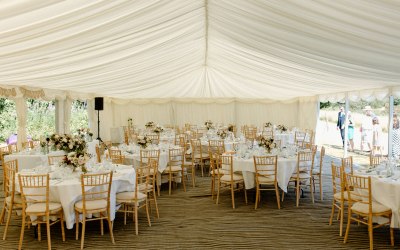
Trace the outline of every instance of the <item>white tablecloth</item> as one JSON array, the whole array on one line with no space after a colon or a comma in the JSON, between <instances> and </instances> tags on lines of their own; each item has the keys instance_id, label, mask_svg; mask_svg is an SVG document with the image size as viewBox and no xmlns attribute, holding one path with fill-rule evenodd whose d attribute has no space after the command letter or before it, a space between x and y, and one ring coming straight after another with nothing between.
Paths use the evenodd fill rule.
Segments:
<instances>
[{"instance_id":1,"label":"white tablecloth","mask_svg":"<svg viewBox=\"0 0 400 250\"><path fill-rule=\"evenodd\" d=\"M281 140L281 147L283 147L289 144L294 144L294 137L295 137L293 133L275 133L274 135L274 139L277 140Z\"/></svg>"},{"instance_id":2,"label":"white tablecloth","mask_svg":"<svg viewBox=\"0 0 400 250\"><path fill-rule=\"evenodd\" d=\"M55 151L51 152L47 155L48 154L41 154L40 152L32 151L24 151L26 152L21 152L13 154L7 155L4 157L5 161L8 161L16 159L18 160L18 167L19 171L20 171L24 169L31 169L40 166L48 166L48 155L65 155L65 151Z\"/></svg>"},{"instance_id":3,"label":"white tablecloth","mask_svg":"<svg viewBox=\"0 0 400 250\"><path fill-rule=\"evenodd\" d=\"M65 221L67 229L72 229L75 223L75 219L74 204L78 201L82 199L82 192L80 178L76 178L67 180L50 180L50 201L60 202L63 208ZM110 199L111 220L114 220L116 211L116 193L126 191L134 191L135 179L135 170L130 166L123 166L119 165L117 172L113 174L113 179L111 188ZM19 187L16 187L18 191L20 186L16 185Z\"/></svg>"},{"instance_id":4,"label":"white tablecloth","mask_svg":"<svg viewBox=\"0 0 400 250\"><path fill-rule=\"evenodd\" d=\"M394 180L391 178L382 178L372 177L371 183L372 195L372 199L384 205L392 210L392 216L391 227L400 228L400 180ZM398 173L397 176L398 177L400 173Z\"/></svg>"},{"instance_id":5,"label":"white tablecloth","mask_svg":"<svg viewBox=\"0 0 400 250\"><path fill-rule=\"evenodd\" d=\"M285 192L287 192L287 186L289 182L291 175L296 172L297 159L296 157L290 158L285 158L279 157L278 160L277 175L277 179L279 187ZM246 189L250 189L255 187L255 171L254 162L253 158L248 159L244 159L236 157L234 157L233 162L233 170L236 172L242 172Z\"/></svg>"}]
</instances>

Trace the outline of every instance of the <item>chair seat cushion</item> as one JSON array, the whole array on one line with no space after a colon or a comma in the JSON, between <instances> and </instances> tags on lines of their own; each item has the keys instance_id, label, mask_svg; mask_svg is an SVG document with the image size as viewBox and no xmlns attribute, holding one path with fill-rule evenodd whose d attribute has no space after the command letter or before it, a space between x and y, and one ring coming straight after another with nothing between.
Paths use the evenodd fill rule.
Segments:
<instances>
[{"instance_id":1,"label":"chair seat cushion","mask_svg":"<svg viewBox=\"0 0 400 250\"><path fill-rule=\"evenodd\" d=\"M202 156L201 158L199 153L196 154L194 154L193 158L198 159L202 158L203 159L208 159L209 158L209 154L207 153L202 153L201 157Z\"/></svg>"},{"instance_id":2,"label":"chair seat cushion","mask_svg":"<svg viewBox=\"0 0 400 250\"><path fill-rule=\"evenodd\" d=\"M257 179L260 184L266 183L271 184L273 184L275 180L274 176L257 176Z\"/></svg>"},{"instance_id":3,"label":"chair seat cushion","mask_svg":"<svg viewBox=\"0 0 400 250\"><path fill-rule=\"evenodd\" d=\"M86 210L93 210L106 209L107 207L107 201L103 199L99 200L90 200L86 201ZM75 203L75 208L82 210L83 208L83 201L78 201L80 202Z\"/></svg>"},{"instance_id":4,"label":"chair seat cushion","mask_svg":"<svg viewBox=\"0 0 400 250\"><path fill-rule=\"evenodd\" d=\"M26 211L28 213L42 213L46 212L46 203L36 203L27 206ZM50 202L49 205L49 209L50 213L52 213L62 209L62 207L60 203L56 203Z\"/></svg>"},{"instance_id":5,"label":"chair seat cushion","mask_svg":"<svg viewBox=\"0 0 400 250\"><path fill-rule=\"evenodd\" d=\"M310 178L310 174L304 172L300 172L299 174L299 178L301 179L305 179ZM297 173L296 173L292 175L291 178L292 179L297 179Z\"/></svg>"},{"instance_id":6,"label":"chair seat cushion","mask_svg":"<svg viewBox=\"0 0 400 250\"><path fill-rule=\"evenodd\" d=\"M313 169L312 173L313 175L317 175L322 174L320 171L320 169Z\"/></svg>"},{"instance_id":7,"label":"chair seat cushion","mask_svg":"<svg viewBox=\"0 0 400 250\"><path fill-rule=\"evenodd\" d=\"M151 184L147 184L147 191L146 188L146 184L144 183L142 183L138 185L138 188L140 192L148 192L152 190L153 190L153 185Z\"/></svg>"},{"instance_id":8,"label":"chair seat cushion","mask_svg":"<svg viewBox=\"0 0 400 250\"><path fill-rule=\"evenodd\" d=\"M118 203L125 202L134 202L135 196L135 192L133 191L129 191L131 192L125 192L117 193L117 194L116 198ZM144 200L147 196L147 195L140 192L137 192L137 200L139 201Z\"/></svg>"},{"instance_id":9,"label":"chair seat cushion","mask_svg":"<svg viewBox=\"0 0 400 250\"><path fill-rule=\"evenodd\" d=\"M220 179L222 181L228 182L231 181L231 175L229 174L225 174L227 175L223 175ZM243 176L242 175L234 174L233 175L233 181L238 181L243 180Z\"/></svg>"},{"instance_id":10,"label":"chair seat cushion","mask_svg":"<svg viewBox=\"0 0 400 250\"><path fill-rule=\"evenodd\" d=\"M358 202L357 202L352 205L351 209L355 212L366 214L370 213L369 212L369 205L364 203ZM391 209L377 202L372 202L372 213L380 213L387 212L391 211Z\"/></svg>"},{"instance_id":11,"label":"chair seat cushion","mask_svg":"<svg viewBox=\"0 0 400 250\"><path fill-rule=\"evenodd\" d=\"M15 194L14 197L14 204L22 204L22 199L20 194ZM11 203L11 196L9 196L5 198L6 203L9 204Z\"/></svg>"},{"instance_id":12,"label":"chair seat cushion","mask_svg":"<svg viewBox=\"0 0 400 250\"><path fill-rule=\"evenodd\" d=\"M342 193L338 192L334 194L334 198L337 200L340 200L341 198L341 194ZM348 199L348 193L346 190L343 195L344 196L344 200L347 201ZM351 195L353 196L351 196L353 200L359 200L357 199L358 197ZM352 194L355 191L351 191Z\"/></svg>"},{"instance_id":13,"label":"chair seat cushion","mask_svg":"<svg viewBox=\"0 0 400 250\"><path fill-rule=\"evenodd\" d=\"M182 171L182 167L180 166L170 166L172 167L167 166L167 168L163 171L167 173L172 172L178 172Z\"/></svg>"}]
</instances>

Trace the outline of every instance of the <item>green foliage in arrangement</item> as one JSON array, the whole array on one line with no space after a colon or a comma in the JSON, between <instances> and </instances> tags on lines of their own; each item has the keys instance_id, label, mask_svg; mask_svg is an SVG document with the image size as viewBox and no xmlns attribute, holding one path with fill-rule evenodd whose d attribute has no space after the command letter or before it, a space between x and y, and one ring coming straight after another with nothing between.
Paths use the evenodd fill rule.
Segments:
<instances>
[{"instance_id":1,"label":"green foliage in arrangement","mask_svg":"<svg viewBox=\"0 0 400 250\"><path fill-rule=\"evenodd\" d=\"M39 140L41 136L47 136L55 133L55 101L46 101L31 99L27 99L27 135L31 136L33 140ZM0 98L0 142L5 142L8 137L12 134L17 133L17 126L18 126L15 102L12 100L4 98ZM88 128L88 121L87 106L86 102L79 101L75 101L72 103L71 114L71 119L70 128L72 133L76 132L78 128Z\"/></svg>"}]
</instances>

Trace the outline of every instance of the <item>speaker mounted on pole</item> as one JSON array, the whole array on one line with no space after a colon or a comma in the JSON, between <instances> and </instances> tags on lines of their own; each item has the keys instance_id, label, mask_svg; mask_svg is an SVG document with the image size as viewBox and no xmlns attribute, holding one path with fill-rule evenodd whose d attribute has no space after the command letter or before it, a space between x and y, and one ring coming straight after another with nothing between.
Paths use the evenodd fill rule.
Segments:
<instances>
[{"instance_id":1,"label":"speaker mounted on pole","mask_svg":"<svg viewBox=\"0 0 400 250\"><path fill-rule=\"evenodd\" d=\"M100 135L100 124L99 113L101 109L102 111L104 107L103 103L104 105L104 98L102 97L95 97L94 102L95 100L95 110L99 111L98 112L98 134L97 141L98 139L101 143L102 141Z\"/></svg>"}]
</instances>

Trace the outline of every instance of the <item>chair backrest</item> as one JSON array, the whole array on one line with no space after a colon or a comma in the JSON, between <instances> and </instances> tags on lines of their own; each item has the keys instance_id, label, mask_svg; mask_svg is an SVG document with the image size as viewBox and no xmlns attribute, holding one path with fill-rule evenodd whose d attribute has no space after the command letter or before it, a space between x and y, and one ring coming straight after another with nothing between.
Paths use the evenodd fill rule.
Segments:
<instances>
[{"instance_id":1,"label":"chair backrest","mask_svg":"<svg viewBox=\"0 0 400 250\"><path fill-rule=\"evenodd\" d=\"M300 172L306 172L309 174L311 174L313 169L314 161L315 151L302 151L298 152L297 171L298 176Z\"/></svg>"},{"instance_id":2,"label":"chair backrest","mask_svg":"<svg viewBox=\"0 0 400 250\"><path fill-rule=\"evenodd\" d=\"M257 128L247 127L245 127L244 131L244 135L245 139L250 140L255 140L257 136Z\"/></svg>"},{"instance_id":3,"label":"chair backrest","mask_svg":"<svg viewBox=\"0 0 400 250\"><path fill-rule=\"evenodd\" d=\"M37 203L46 203L46 213L49 213L49 174L32 175L26 174L21 174L21 172L18 176L23 205L24 208L26 208L28 204Z\"/></svg>"},{"instance_id":4,"label":"chair backrest","mask_svg":"<svg viewBox=\"0 0 400 250\"><path fill-rule=\"evenodd\" d=\"M184 152L185 154L184 148L180 148L176 149L169 149L169 158L168 167L171 171L171 167L176 166L183 167L184 159Z\"/></svg>"},{"instance_id":5,"label":"chair backrest","mask_svg":"<svg viewBox=\"0 0 400 250\"><path fill-rule=\"evenodd\" d=\"M9 149L8 146L4 146L0 147L0 159L2 163L4 159L4 155L9 153Z\"/></svg>"},{"instance_id":6,"label":"chair backrest","mask_svg":"<svg viewBox=\"0 0 400 250\"><path fill-rule=\"evenodd\" d=\"M64 155L49 155L48 158L48 164L51 165L55 165L59 163L64 160L66 156Z\"/></svg>"},{"instance_id":7,"label":"chair backrest","mask_svg":"<svg viewBox=\"0 0 400 250\"><path fill-rule=\"evenodd\" d=\"M146 137L150 139L151 139L151 143L157 145L159 144L160 140L160 134L154 133L149 133L151 134L147 134Z\"/></svg>"},{"instance_id":8,"label":"chair backrest","mask_svg":"<svg viewBox=\"0 0 400 250\"><path fill-rule=\"evenodd\" d=\"M218 156L220 164L221 164L221 173L224 175L230 175L231 179L232 182L233 180L233 156L231 155L220 155L222 156Z\"/></svg>"},{"instance_id":9,"label":"chair backrest","mask_svg":"<svg viewBox=\"0 0 400 250\"><path fill-rule=\"evenodd\" d=\"M364 176L360 176L349 174L344 174L346 189L348 193L348 200L350 208L352 204L352 203L359 202L365 204L367 204L369 208L369 213L372 217L372 203L371 180L371 176L366 177Z\"/></svg>"},{"instance_id":10,"label":"chair backrest","mask_svg":"<svg viewBox=\"0 0 400 250\"><path fill-rule=\"evenodd\" d=\"M332 182L333 194L338 193L339 193L340 191L342 200L343 200L344 196L343 197L344 193L345 187L343 176L343 166L339 166L335 165L332 161L331 165L332 175Z\"/></svg>"},{"instance_id":11,"label":"chair backrest","mask_svg":"<svg viewBox=\"0 0 400 250\"><path fill-rule=\"evenodd\" d=\"M110 191L111 189L113 172L111 171L106 173L86 174L82 174L81 177L82 199L83 205L83 210L86 211L86 202L88 201L103 200L107 200L107 207L110 208Z\"/></svg>"},{"instance_id":12,"label":"chair backrest","mask_svg":"<svg viewBox=\"0 0 400 250\"><path fill-rule=\"evenodd\" d=\"M151 160L155 160L158 168L158 166L160 153L160 150L158 149L141 149L140 152L140 167L144 167L145 165L149 164Z\"/></svg>"},{"instance_id":13,"label":"chair backrest","mask_svg":"<svg viewBox=\"0 0 400 250\"><path fill-rule=\"evenodd\" d=\"M10 154L15 153L19 152L18 151L18 149L17 144L9 144L8 147L8 151Z\"/></svg>"},{"instance_id":14,"label":"chair backrest","mask_svg":"<svg viewBox=\"0 0 400 250\"><path fill-rule=\"evenodd\" d=\"M4 197L12 196L11 197L12 200L14 198L15 190L15 180L16 174L18 171L18 161L16 158L15 160L7 161L3 163L3 171L4 191Z\"/></svg>"},{"instance_id":15,"label":"chair backrest","mask_svg":"<svg viewBox=\"0 0 400 250\"><path fill-rule=\"evenodd\" d=\"M296 131L295 133L295 137L294 142L295 140L295 145L302 148L304 147L304 143L306 138L306 132L300 131Z\"/></svg>"},{"instance_id":16,"label":"chair backrest","mask_svg":"<svg viewBox=\"0 0 400 250\"><path fill-rule=\"evenodd\" d=\"M256 182L259 183L268 183L275 184L277 181L277 168L278 156L276 155L274 156L253 156L256 176Z\"/></svg>"},{"instance_id":17,"label":"chair backrest","mask_svg":"<svg viewBox=\"0 0 400 250\"><path fill-rule=\"evenodd\" d=\"M33 143L33 141L25 141L27 142L22 142L22 149L32 149L34 148Z\"/></svg>"},{"instance_id":18,"label":"chair backrest","mask_svg":"<svg viewBox=\"0 0 400 250\"><path fill-rule=\"evenodd\" d=\"M375 167L380 164L383 159L382 155L375 154L371 153L370 156L370 166Z\"/></svg>"},{"instance_id":19,"label":"chair backrest","mask_svg":"<svg viewBox=\"0 0 400 250\"><path fill-rule=\"evenodd\" d=\"M273 128L264 128L264 130L262 132L262 136L265 138L274 138L274 133L272 129Z\"/></svg>"},{"instance_id":20,"label":"chair backrest","mask_svg":"<svg viewBox=\"0 0 400 250\"><path fill-rule=\"evenodd\" d=\"M353 157L351 156L346 157L342 158L342 163L343 171L348 174L353 174Z\"/></svg>"},{"instance_id":21,"label":"chair backrest","mask_svg":"<svg viewBox=\"0 0 400 250\"><path fill-rule=\"evenodd\" d=\"M220 155L224 153L225 151L225 147L224 140L209 140L209 154L211 154L211 153L215 155L215 154Z\"/></svg>"},{"instance_id":22,"label":"chair backrest","mask_svg":"<svg viewBox=\"0 0 400 250\"><path fill-rule=\"evenodd\" d=\"M124 158L122 154L121 150L117 149L112 149L110 148L108 149L110 158L112 162L112 163L117 164L123 164L124 160Z\"/></svg>"},{"instance_id":23,"label":"chair backrest","mask_svg":"<svg viewBox=\"0 0 400 250\"><path fill-rule=\"evenodd\" d=\"M191 140L192 154L193 158L201 158L203 157L203 153L202 146L200 139L193 139Z\"/></svg>"}]
</instances>

